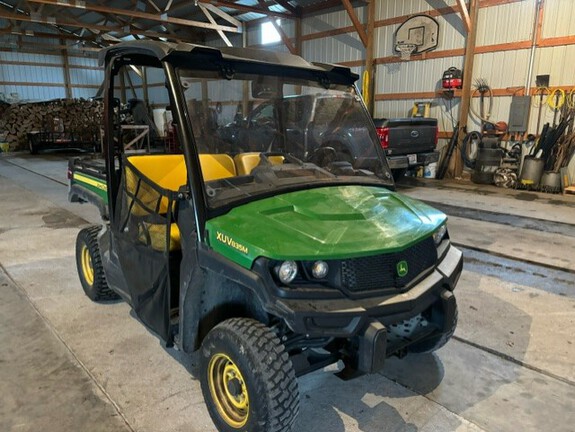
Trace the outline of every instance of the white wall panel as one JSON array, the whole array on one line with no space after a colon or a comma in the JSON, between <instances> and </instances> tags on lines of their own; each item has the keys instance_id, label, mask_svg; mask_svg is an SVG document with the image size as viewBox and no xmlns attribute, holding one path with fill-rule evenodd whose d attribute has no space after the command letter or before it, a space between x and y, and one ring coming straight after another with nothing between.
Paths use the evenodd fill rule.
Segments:
<instances>
[{"instance_id":1,"label":"white wall panel","mask_svg":"<svg viewBox=\"0 0 575 432\"><path fill-rule=\"evenodd\" d=\"M40 101L61 98L65 98L65 91L64 87L33 86L0 85L0 92L8 96L12 93L18 93L20 101Z\"/></svg>"},{"instance_id":2,"label":"white wall panel","mask_svg":"<svg viewBox=\"0 0 575 432\"><path fill-rule=\"evenodd\" d=\"M465 46L465 36L466 34L463 22L458 14L448 14L435 19L439 22L439 34L437 50L448 50L459 49Z\"/></svg>"},{"instance_id":3,"label":"white wall panel","mask_svg":"<svg viewBox=\"0 0 575 432\"><path fill-rule=\"evenodd\" d=\"M531 39L533 24L532 25L535 15L535 1L523 1L479 9L479 22L477 30L477 46L517 42Z\"/></svg>"},{"instance_id":4,"label":"white wall panel","mask_svg":"<svg viewBox=\"0 0 575 432\"><path fill-rule=\"evenodd\" d=\"M425 12L434 9L443 8L447 6L454 6L457 4L456 0L402 0L398 1L386 0L380 0L376 2L376 20L379 20L396 17L411 14L415 14Z\"/></svg>"},{"instance_id":5,"label":"white wall panel","mask_svg":"<svg viewBox=\"0 0 575 432\"><path fill-rule=\"evenodd\" d=\"M11 52L0 52L0 60L15 62L27 62L62 63L62 59L61 56L55 55L46 55L25 53L13 51Z\"/></svg>"},{"instance_id":6,"label":"white wall panel","mask_svg":"<svg viewBox=\"0 0 575 432\"><path fill-rule=\"evenodd\" d=\"M571 0L545 0L544 7L544 11L542 35L545 38L573 35L575 34L575 1Z\"/></svg>"},{"instance_id":7,"label":"white wall panel","mask_svg":"<svg viewBox=\"0 0 575 432\"><path fill-rule=\"evenodd\" d=\"M103 71L88 69L80 69L70 68L70 81L72 85L89 85L87 86L95 85L99 85L103 82L104 76Z\"/></svg>"},{"instance_id":8,"label":"white wall panel","mask_svg":"<svg viewBox=\"0 0 575 432\"><path fill-rule=\"evenodd\" d=\"M63 69L52 67L31 66L23 65L10 65L0 65L0 81L15 82L52 83L64 83Z\"/></svg>"},{"instance_id":9,"label":"white wall panel","mask_svg":"<svg viewBox=\"0 0 575 432\"><path fill-rule=\"evenodd\" d=\"M98 60L97 58L83 57L68 57L68 61L70 65L84 66L89 67L99 67Z\"/></svg>"},{"instance_id":10,"label":"white wall panel","mask_svg":"<svg viewBox=\"0 0 575 432\"><path fill-rule=\"evenodd\" d=\"M324 14L307 17L302 20L302 34L305 35L347 27L353 25L349 16L345 10L339 10L341 11L332 12ZM357 16L362 17L364 8L355 8L354 10Z\"/></svg>"},{"instance_id":11,"label":"white wall panel","mask_svg":"<svg viewBox=\"0 0 575 432\"><path fill-rule=\"evenodd\" d=\"M426 92L435 91L440 88L440 82L444 71L452 66L461 68L463 61L463 57L452 57L450 58L433 59L422 61L410 61L395 63L378 65L376 71L377 71L376 84L376 93L395 93L418 92Z\"/></svg>"},{"instance_id":12,"label":"white wall panel","mask_svg":"<svg viewBox=\"0 0 575 432\"><path fill-rule=\"evenodd\" d=\"M304 42L302 48L303 57L310 61L316 61L332 63L361 60L365 58L365 51L357 33L349 33L328 38L316 39Z\"/></svg>"},{"instance_id":13,"label":"white wall panel","mask_svg":"<svg viewBox=\"0 0 575 432\"><path fill-rule=\"evenodd\" d=\"M518 50L516 51L510 51L479 54L475 56L473 76L474 80L478 78L484 78L492 88L524 87L528 69L530 50Z\"/></svg>"},{"instance_id":14,"label":"white wall panel","mask_svg":"<svg viewBox=\"0 0 575 432\"><path fill-rule=\"evenodd\" d=\"M575 54L575 45L568 45L555 47L541 48L537 49L533 76L545 74L550 74L550 86L575 86L575 61L573 61Z\"/></svg>"}]
</instances>

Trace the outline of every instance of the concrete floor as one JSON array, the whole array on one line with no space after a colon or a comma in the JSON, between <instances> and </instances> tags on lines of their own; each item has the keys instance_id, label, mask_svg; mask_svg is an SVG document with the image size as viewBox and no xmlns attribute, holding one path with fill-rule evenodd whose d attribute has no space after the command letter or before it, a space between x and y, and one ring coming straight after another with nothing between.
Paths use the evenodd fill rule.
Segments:
<instances>
[{"instance_id":1,"label":"concrete floor","mask_svg":"<svg viewBox=\"0 0 575 432\"><path fill-rule=\"evenodd\" d=\"M461 316L454 340L434 355L411 355L401 360L389 360L383 373L344 383L326 370L300 378L301 410L295 431L378 431L575 431L575 197L502 190L494 187L431 181L405 181L400 188L403 193L434 203L450 214L450 235L466 254L465 270L456 291ZM194 359L164 347L135 319L126 303L94 304L83 295L74 265L74 240L80 227L100 221L93 206L66 203L66 157L59 155L0 154L0 431L170 431L207 432L216 431L205 409L198 381L193 377Z\"/></svg>"}]
</instances>

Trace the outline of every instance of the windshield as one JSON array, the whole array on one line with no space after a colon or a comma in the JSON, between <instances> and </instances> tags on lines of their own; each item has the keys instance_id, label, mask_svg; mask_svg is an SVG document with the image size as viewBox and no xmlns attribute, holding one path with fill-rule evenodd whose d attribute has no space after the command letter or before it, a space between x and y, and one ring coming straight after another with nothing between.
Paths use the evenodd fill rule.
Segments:
<instances>
[{"instance_id":1,"label":"windshield","mask_svg":"<svg viewBox=\"0 0 575 432\"><path fill-rule=\"evenodd\" d=\"M272 194L332 184L362 184L392 186L391 174L369 115L353 86L337 85L287 77L235 74L232 79L225 79L217 72L180 69L179 74L185 97L192 130L198 151L209 206L213 208L228 205L237 200L249 200Z\"/></svg>"}]
</instances>

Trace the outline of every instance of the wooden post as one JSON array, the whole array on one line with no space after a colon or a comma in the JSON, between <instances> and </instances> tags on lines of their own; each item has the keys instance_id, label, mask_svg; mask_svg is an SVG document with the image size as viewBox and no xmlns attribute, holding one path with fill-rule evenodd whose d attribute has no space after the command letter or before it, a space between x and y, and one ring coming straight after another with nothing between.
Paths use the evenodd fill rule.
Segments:
<instances>
[{"instance_id":1,"label":"wooden post","mask_svg":"<svg viewBox=\"0 0 575 432\"><path fill-rule=\"evenodd\" d=\"M350 0L341 0L357 32L364 47L367 47L368 41L368 37L363 26L357 17L354 10Z\"/></svg>"},{"instance_id":2,"label":"wooden post","mask_svg":"<svg viewBox=\"0 0 575 432\"><path fill-rule=\"evenodd\" d=\"M71 79L70 74L70 69L68 55L67 50L62 50L61 54L63 61L63 70L65 89L66 99L72 99ZM60 39L61 45L65 45L64 39Z\"/></svg>"},{"instance_id":3,"label":"wooden post","mask_svg":"<svg viewBox=\"0 0 575 432\"><path fill-rule=\"evenodd\" d=\"M461 159L461 147L463 139L467 132L467 125L471 100L473 71L476 43L477 27L479 11L479 0L470 0L469 5L469 14L471 22L471 32L467 33L463 74L463 80L461 98L461 105L459 119L459 136L457 146L454 152L449 165L448 177L454 178L460 177L463 171L463 167Z\"/></svg>"},{"instance_id":4,"label":"wooden post","mask_svg":"<svg viewBox=\"0 0 575 432\"><path fill-rule=\"evenodd\" d=\"M294 21L295 27L295 50L296 50L295 54L302 56L302 22L301 17L297 17Z\"/></svg>"},{"instance_id":5,"label":"wooden post","mask_svg":"<svg viewBox=\"0 0 575 432\"><path fill-rule=\"evenodd\" d=\"M245 79L243 82L243 87L242 110L241 117L246 117L248 113L249 105L249 97L250 89L249 84ZM248 28L246 23L244 21L243 25L242 40L242 47L244 48L248 47Z\"/></svg>"},{"instance_id":6,"label":"wooden post","mask_svg":"<svg viewBox=\"0 0 575 432\"><path fill-rule=\"evenodd\" d=\"M368 83L367 87L368 93L368 97L365 101L368 109L371 115L374 115L375 86L376 78L376 68L374 64L374 52L375 24L376 0L370 0L368 6L367 42L366 51L366 58L365 69L368 73Z\"/></svg>"}]
</instances>

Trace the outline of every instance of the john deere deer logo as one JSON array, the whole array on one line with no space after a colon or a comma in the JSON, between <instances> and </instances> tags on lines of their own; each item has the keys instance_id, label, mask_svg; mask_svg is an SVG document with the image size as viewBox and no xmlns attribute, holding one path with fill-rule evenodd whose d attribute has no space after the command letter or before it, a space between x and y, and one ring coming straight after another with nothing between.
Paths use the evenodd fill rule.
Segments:
<instances>
[{"instance_id":1,"label":"john deere deer logo","mask_svg":"<svg viewBox=\"0 0 575 432\"><path fill-rule=\"evenodd\" d=\"M399 262L398 262L396 266L397 274L399 277L403 277L407 275L408 273L408 265L407 261L403 260Z\"/></svg>"}]
</instances>

